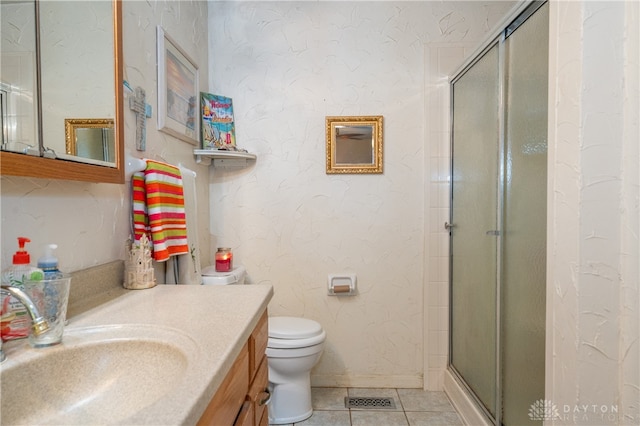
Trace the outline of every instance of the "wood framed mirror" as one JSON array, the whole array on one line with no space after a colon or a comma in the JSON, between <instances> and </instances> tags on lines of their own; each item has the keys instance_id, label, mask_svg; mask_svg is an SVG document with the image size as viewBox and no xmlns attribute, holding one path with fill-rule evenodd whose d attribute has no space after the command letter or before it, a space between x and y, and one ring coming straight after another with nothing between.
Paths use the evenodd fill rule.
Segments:
<instances>
[{"instance_id":1,"label":"wood framed mirror","mask_svg":"<svg viewBox=\"0 0 640 426\"><path fill-rule=\"evenodd\" d=\"M124 183L124 134L123 111L122 28L122 0L107 0L101 2L111 4L112 16L113 44L106 47L103 55L113 56L113 95L115 103L113 135L114 143L113 149L114 157L110 164L96 164L91 160L84 161L81 157L71 157L57 149L55 154L44 145L43 136L43 107L40 102L41 90L33 95L38 98L36 128L37 140L32 143L38 146L39 152L35 152L34 148L26 153L1 150L0 155L0 174L5 175L111 183ZM36 28L36 46L34 54L37 65L36 73L37 87L41 84L40 60L42 56L42 44L38 39L42 37L41 28ZM64 138L65 127L63 119L56 125L60 130L60 138L61 146L65 145ZM35 15L34 19L37 25L40 2L35 0Z\"/></svg>"},{"instance_id":2,"label":"wood framed mirror","mask_svg":"<svg viewBox=\"0 0 640 426\"><path fill-rule=\"evenodd\" d=\"M383 116L328 116L326 120L326 174L379 174L383 172Z\"/></svg>"}]
</instances>

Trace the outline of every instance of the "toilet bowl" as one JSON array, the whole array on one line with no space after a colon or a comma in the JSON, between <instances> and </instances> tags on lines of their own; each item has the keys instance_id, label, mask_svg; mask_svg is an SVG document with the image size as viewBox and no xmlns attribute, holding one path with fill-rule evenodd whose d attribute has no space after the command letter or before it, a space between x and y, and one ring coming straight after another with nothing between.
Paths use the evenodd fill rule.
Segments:
<instances>
[{"instance_id":1,"label":"toilet bowl","mask_svg":"<svg viewBox=\"0 0 640 426\"><path fill-rule=\"evenodd\" d=\"M271 395L271 401L269 407L269 424L287 424L302 421L310 417L313 413L311 399L310 371L318 363L323 351L326 334L319 323L309 319L293 317L269 317L269 333L266 354L268 360L269 378L269 388Z\"/></svg>"}]
</instances>

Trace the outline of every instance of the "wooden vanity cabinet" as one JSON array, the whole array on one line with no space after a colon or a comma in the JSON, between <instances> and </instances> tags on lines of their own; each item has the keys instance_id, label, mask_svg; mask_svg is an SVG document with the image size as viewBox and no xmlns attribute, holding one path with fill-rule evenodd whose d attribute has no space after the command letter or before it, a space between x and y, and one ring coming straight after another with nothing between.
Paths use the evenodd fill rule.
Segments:
<instances>
[{"instance_id":1,"label":"wooden vanity cabinet","mask_svg":"<svg viewBox=\"0 0 640 426\"><path fill-rule=\"evenodd\" d=\"M233 424L235 426L254 426L254 418L255 416L252 403L248 400L243 403L240 411L238 415Z\"/></svg>"},{"instance_id":2,"label":"wooden vanity cabinet","mask_svg":"<svg viewBox=\"0 0 640 426\"><path fill-rule=\"evenodd\" d=\"M223 426L268 426L268 417L267 404L269 399L268 382L268 366L265 352L268 338L268 319L266 309L218 390L212 399L198 422L198 425Z\"/></svg>"},{"instance_id":3,"label":"wooden vanity cabinet","mask_svg":"<svg viewBox=\"0 0 640 426\"><path fill-rule=\"evenodd\" d=\"M263 356L247 395L247 400L252 404L254 415L254 422L249 424L264 426L268 425L268 420L267 403L269 402L270 394L268 390L268 368L266 356Z\"/></svg>"}]
</instances>

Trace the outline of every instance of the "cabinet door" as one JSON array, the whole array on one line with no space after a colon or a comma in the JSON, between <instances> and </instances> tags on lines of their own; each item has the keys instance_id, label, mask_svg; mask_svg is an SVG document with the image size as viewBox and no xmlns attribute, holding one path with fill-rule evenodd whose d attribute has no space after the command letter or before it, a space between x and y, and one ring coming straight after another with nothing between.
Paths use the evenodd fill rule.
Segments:
<instances>
[{"instance_id":1,"label":"cabinet door","mask_svg":"<svg viewBox=\"0 0 640 426\"><path fill-rule=\"evenodd\" d=\"M268 411L266 408L263 412L262 416L259 423L258 422L257 426L268 426Z\"/></svg>"},{"instance_id":2,"label":"cabinet door","mask_svg":"<svg viewBox=\"0 0 640 426\"><path fill-rule=\"evenodd\" d=\"M257 324L249 339L250 365L250 377L254 377L265 354L268 341L268 320L267 311L265 310Z\"/></svg>"},{"instance_id":3,"label":"cabinet door","mask_svg":"<svg viewBox=\"0 0 640 426\"><path fill-rule=\"evenodd\" d=\"M260 424L262 416L267 413L267 407L270 397L270 393L268 389L268 365L266 356L263 356L260 365L249 390L248 398L252 403L254 407L255 417L255 424Z\"/></svg>"},{"instance_id":4,"label":"cabinet door","mask_svg":"<svg viewBox=\"0 0 640 426\"><path fill-rule=\"evenodd\" d=\"M248 344L245 344L228 374L198 422L198 426L209 425L215 426L224 425L233 425L238 415L238 411L246 397L246 393L249 386L249 357Z\"/></svg>"},{"instance_id":5,"label":"cabinet door","mask_svg":"<svg viewBox=\"0 0 640 426\"><path fill-rule=\"evenodd\" d=\"M254 413L253 404L247 400L243 404L239 414L233 426L255 426L254 419Z\"/></svg>"}]
</instances>

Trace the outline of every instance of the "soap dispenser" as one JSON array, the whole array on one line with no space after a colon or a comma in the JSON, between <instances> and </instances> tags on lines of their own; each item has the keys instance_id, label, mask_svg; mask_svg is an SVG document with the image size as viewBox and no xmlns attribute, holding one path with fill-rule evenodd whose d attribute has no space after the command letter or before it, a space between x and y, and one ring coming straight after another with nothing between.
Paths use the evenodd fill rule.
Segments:
<instances>
[{"instance_id":1,"label":"soap dispenser","mask_svg":"<svg viewBox=\"0 0 640 426\"><path fill-rule=\"evenodd\" d=\"M57 244L49 244L45 246L45 254L38 259L37 265L44 273L44 278L48 280L62 278L63 274L58 268L58 259L54 255L54 250L58 248Z\"/></svg>"},{"instance_id":2,"label":"soap dispenser","mask_svg":"<svg viewBox=\"0 0 640 426\"><path fill-rule=\"evenodd\" d=\"M3 341L27 337L29 335L31 320L27 311L23 304L12 296L2 293L0 296L0 334ZM2 272L2 284L16 287L23 290L25 280L39 280L43 279L44 274L42 270L30 265L30 255L25 249L25 244L31 241L25 237L18 237L18 242L19 248L13 256L13 261L11 266Z\"/></svg>"},{"instance_id":3,"label":"soap dispenser","mask_svg":"<svg viewBox=\"0 0 640 426\"><path fill-rule=\"evenodd\" d=\"M40 269L30 265L30 255L25 248L25 244L31 240L25 237L24 237L18 237L19 250L14 253L12 265L2 272L2 284L12 285L22 289L24 288L23 284L25 280L38 280L43 278L43 273Z\"/></svg>"}]
</instances>

